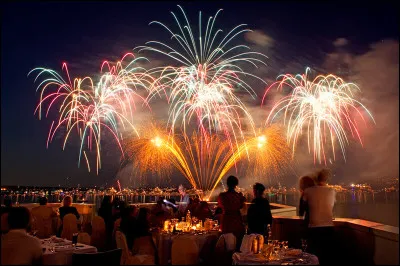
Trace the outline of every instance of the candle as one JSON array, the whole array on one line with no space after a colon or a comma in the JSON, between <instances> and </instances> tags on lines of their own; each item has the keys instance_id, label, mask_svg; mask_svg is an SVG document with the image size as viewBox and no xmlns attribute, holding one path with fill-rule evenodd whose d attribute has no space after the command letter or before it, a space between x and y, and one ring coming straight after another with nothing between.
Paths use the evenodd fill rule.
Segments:
<instances>
[{"instance_id":1,"label":"candle","mask_svg":"<svg viewBox=\"0 0 400 266\"><path fill-rule=\"evenodd\" d=\"M170 221L168 220L167 219L164 223L164 231L168 232L169 230Z\"/></svg>"}]
</instances>

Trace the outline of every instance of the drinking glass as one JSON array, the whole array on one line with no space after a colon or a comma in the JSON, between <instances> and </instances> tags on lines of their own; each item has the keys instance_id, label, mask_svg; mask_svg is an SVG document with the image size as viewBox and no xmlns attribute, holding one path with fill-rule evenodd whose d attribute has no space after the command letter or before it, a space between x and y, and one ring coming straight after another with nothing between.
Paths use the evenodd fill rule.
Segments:
<instances>
[{"instance_id":1,"label":"drinking glass","mask_svg":"<svg viewBox=\"0 0 400 266\"><path fill-rule=\"evenodd\" d=\"M72 245L75 247L77 243L78 239L78 233L73 233L72 238Z\"/></svg>"},{"instance_id":2,"label":"drinking glass","mask_svg":"<svg viewBox=\"0 0 400 266\"><path fill-rule=\"evenodd\" d=\"M301 239L302 248L303 252L306 252L307 246L307 240L305 239Z\"/></svg>"},{"instance_id":3,"label":"drinking glass","mask_svg":"<svg viewBox=\"0 0 400 266\"><path fill-rule=\"evenodd\" d=\"M36 237L36 236L38 232L38 230L33 230L32 232L32 236Z\"/></svg>"},{"instance_id":4,"label":"drinking glass","mask_svg":"<svg viewBox=\"0 0 400 266\"><path fill-rule=\"evenodd\" d=\"M288 249L288 241L283 241L283 247L286 252Z\"/></svg>"},{"instance_id":5,"label":"drinking glass","mask_svg":"<svg viewBox=\"0 0 400 266\"><path fill-rule=\"evenodd\" d=\"M50 242L49 244L49 248L50 252L54 253L55 251L55 245L57 245L53 242Z\"/></svg>"}]
</instances>

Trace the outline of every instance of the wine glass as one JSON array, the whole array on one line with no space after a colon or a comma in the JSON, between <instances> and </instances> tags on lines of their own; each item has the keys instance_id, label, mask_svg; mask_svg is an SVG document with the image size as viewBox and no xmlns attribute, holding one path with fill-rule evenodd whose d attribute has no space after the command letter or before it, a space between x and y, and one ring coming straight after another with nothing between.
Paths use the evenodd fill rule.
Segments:
<instances>
[{"instance_id":1,"label":"wine glass","mask_svg":"<svg viewBox=\"0 0 400 266\"><path fill-rule=\"evenodd\" d=\"M286 252L288 249L288 241L283 241L283 247Z\"/></svg>"},{"instance_id":2,"label":"wine glass","mask_svg":"<svg viewBox=\"0 0 400 266\"><path fill-rule=\"evenodd\" d=\"M305 239L301 239L301 243L303 252L306 252L307 246L307 240Z\"/></svg>"}]
</instances>

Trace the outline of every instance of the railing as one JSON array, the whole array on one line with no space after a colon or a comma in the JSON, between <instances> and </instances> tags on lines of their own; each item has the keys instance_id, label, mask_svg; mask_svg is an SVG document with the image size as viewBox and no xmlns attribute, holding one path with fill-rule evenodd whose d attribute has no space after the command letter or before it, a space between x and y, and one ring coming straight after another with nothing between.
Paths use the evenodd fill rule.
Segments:
<instances>
[{"instance_id":1,"label":"railing","mask_svg":"<svg viewBox=\"0 0 400 266\"><path fill-rule=\"evenodd\" d=\"M342 261L350 264L365 265L399 265L399 228L396 227L359 219L339 218L335 218L334 223L335 235L337 246L332 252L332 256L343 257ZM273 215L272 235L274 239L282 240L286 240L293 245L300 248L300 239L305 237L306 230L302 217L296 216L285 216Z\"/></svg>"},{"instance_id":2,"label":"railing","mask_svg":"<svg viewBox=\"0 0 400 266\"><path fill-rule=\"evenodd\" d=\"M343 261L357 264L378 265L384 264L399 265L399 228L375 222L357 219L341 218L334 219L335 236L338 244L336 249L332 251L332 255L343 257ZM273 216L272 235L274 239L282 240L286 240L294 246L300 248L300 239L305 237L306 231L302 217L296 216L296 207L279 204L271 203L271 212ZM75 206L80 214L87 215L89 220L96 212L93 204L84 204L76 203L72 205ZM156 203L139 203L133 204L134 206L151 208ZM30 209L39 205L36 203L30 204L20 204ZM48 203L55 210L60 207L60 203ZM249 203L246 203L245 207L241 211L244 217L245 217ZM217 202L209 202L210 205L215 205Z\"/></svg>"}]
</instances>

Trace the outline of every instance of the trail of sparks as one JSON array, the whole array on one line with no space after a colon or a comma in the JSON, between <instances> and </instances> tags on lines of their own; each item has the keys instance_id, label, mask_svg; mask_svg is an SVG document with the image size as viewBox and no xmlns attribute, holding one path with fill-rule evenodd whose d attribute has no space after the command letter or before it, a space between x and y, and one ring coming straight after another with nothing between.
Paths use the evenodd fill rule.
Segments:
<instances>
[{"instance_id":1,"label":"trail of sparks","mask_svg":"<svg viewBox=\"0 0 400 266\"><path fill-rule=\"evenodd\" d=\"M307 68L305 74L293 76L289 74L282 75L278 77L279 81L276 82L269 87L264 95L263 102L269 90L276 85L279 90L286 86L290 87L292 90L290 94L282 99L277 103L273 107L267 119L267 123L272 122L280 112L284 111L284 124L287 124L287 138L292 147L293 157L298 140L304 129L306 132L309 152L313 151L314 163L318 160L320 164L323 161L326 165L326 150L328 145L332 150L333 158L335 161L335 145L338 141L344 159L346 160L345 147L349 142L347 136L348 132L362 144L360 133L355 119L358 115L365 123L364 117L360 109L364 110L369 117L375 122L371 114L366 107L354 98L354 93L360 89L354 83L346 83L340 78L331 74L325 76L319 75L312 81L309 80L309 75L310 69Z\"/></svg>"},{"instance_id":2,"label":"trail of sparks","mask_svg":"<svg viewBox=\"0 0 400 266\"><path fill-rule=\"evenodd\" d=\"M209 17L205 31L202 33L202 12L199 13L199 27L197 40L182 6L178 6L185 20L181 23L176 14L171 11L180 32L175 33L163 23L156 21L149 23L161 25L171 34L171 39L176 41L177 47L158 41L149 41L146 45L138 47L139 51L150 51L163 54L174 60L179 66L158 67L151 70L152 75L158 76L158 85L152 87L149 100L155 96L165 94L170 104L168 121L173 133L180 123L185 133L188 124L194 120L197 124L200 132L206 134L214 132L223 132L230 143L231 148L236 145L239 139L243 139L244 135L241 122L243 116L251 127L247 130L254 132L254 123L251 116L242 101L236 96L235 91L242 90L254 97L256 96L250 85L243 80L241 76L249 76L265 82L260 78L240 68L239 63L247 63L255 67L259 64L266 64L257 57L266 58L263 54L251 51L247 45L232 45L232 41L239 35L252 30L243 28L247 25L242 24L235 27L223 37L221 29L215 30L214 25L217 17L221 10L216 13L214 17Z\"/></svg>"},{"instance_id":3,"label":"trail of sparks","mask_svg":"<svg viewBox=\"0 0 400 266\"><path fill-rule=\"evenodd\" d=\"M96 162L97 174L101 164L101 149L102 137L105 132L110 132L123 153L120 141L122 138L121 127L137 132L135 127L132 123L133 113L136 109L135 102L139 101L148 106L146 99L137 91L144 88L146 91L155 81L143 68L134 66L139 61L145 58L134 58L133 54L127 53L122 59L112 66L108 61L104 61L101 67L101 77L96 85L90 77L75 78L72 83L66 62L62 67L68 77L67 81L54 70L43 68L34 68L28 75L34 72L38 73L34 81L46 74L50 76L39 83L37 90L41 90L39 103L35 110L41 120L43 109L47 103L46 118L51 108L58 108L59 118L53 121L48 136L47 145L52 141L57 132L62 129L66 131L63 144L63 150L75 127L80 140L78 166L79 166L83 152L90 172L90 164L85 150L96 150ZM123 61L128 58L133 58L128 64Z\"/></svg>"}]
</instances>

